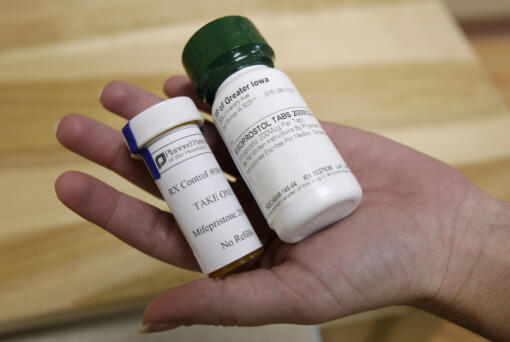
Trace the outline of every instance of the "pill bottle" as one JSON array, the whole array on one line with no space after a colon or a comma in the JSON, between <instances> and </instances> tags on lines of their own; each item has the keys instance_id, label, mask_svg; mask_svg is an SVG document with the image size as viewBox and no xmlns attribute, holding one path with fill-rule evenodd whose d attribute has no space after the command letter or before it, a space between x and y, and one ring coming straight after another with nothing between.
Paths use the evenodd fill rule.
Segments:
<instances>
[{"instance_id":1,"label":"pill bottle","mask_svg":"<svg viewBox=\"0 0 510 342\"><path fill-rule=\"evenodd\" d=\"M198 30L185 45L182 56L183 65L194 85L199 98L212 105L212 114L215 124L242 176L252 193L270 226L284 242L294 243L350 214L359 205L362 195L361 186L289 78L273 66L274 52L251 21L241 16L227 16L210 22Z\"/></svg>"},{"instance_id":2,"label":"pill bottle","mask_svg":"<svg viewBox=\"0 0 510 342\"><path fill-rule=\"evenodd\" d=\"M143 159L190 247L203 273L215 278L221 278L234 269L261 254L262 246L248 219L203 136L200 127L204 121L191 99L187 97L176 97L156 104L146 109L134 117L123 127L122 131L132 157Z\"/></svg>"}]
</instances>

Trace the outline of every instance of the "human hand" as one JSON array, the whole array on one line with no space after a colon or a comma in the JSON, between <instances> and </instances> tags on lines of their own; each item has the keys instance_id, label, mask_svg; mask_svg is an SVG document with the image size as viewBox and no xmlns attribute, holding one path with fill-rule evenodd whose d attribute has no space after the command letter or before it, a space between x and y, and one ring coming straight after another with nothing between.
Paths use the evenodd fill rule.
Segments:
<instances>
[{"instance_id":1,"label":"human hand","mask_svg":"<svg viewBox=\"0 0 510 342\"><path fill-rule=\"evenodd\" d=\"M498 222L498 216L505 204L490 198L454 168L407 147L377 135L354 128L323 122L324 128L358 179L364 191L363 201L357 210L348 217L296 244L284 243L269 229L244 183L240 180L232 185L266 249L265 253L249 271L231 275L222 280L202 279L171 289L151 302L143 315L144 331L159 331L190 324L210 324L250 326L281 322L307 324L320 323L351 314L390 305L409 304L440 312L447 307L446 317L462 323L471 318L451 312L467 309L472 303L460 300L472 293L464 286L471 280L489 238L483 234ZM55 187L59 199L73 211L100 226L141 251L171 264L197 271L198 266L184 238L171 215L114 189L97 179L79 172L66 172L57 179ZM107 167L156 196L161 196L143 163L131 159L120 132L82 115L72 114L62 119L57 131L57 138L65 147L99 164ZM102 92L101 101L105 108L127 119L163 99L123 82L111 82ZM206 124L205 135L222 168L233 175L238 173L214 127ZM200 109L207 111L208 107L197 100L189 80L183 77L173 77L165 85L165 93L171 97L186 95L194 98ZM485 333L491 326L466 324L472 328Z\"/></svg>"}]
</instances>

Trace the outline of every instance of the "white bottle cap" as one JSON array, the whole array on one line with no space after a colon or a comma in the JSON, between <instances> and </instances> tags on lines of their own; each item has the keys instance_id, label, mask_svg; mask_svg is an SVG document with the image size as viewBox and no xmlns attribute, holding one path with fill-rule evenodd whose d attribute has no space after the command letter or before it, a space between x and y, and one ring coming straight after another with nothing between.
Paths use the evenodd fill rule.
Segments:
<instances>
[{"instance_id":1,"label":"white bottle cap","mask_svg":"<svg viewBox=\"0 0 510 342\"><path fill-rule=\"evenodd\" d=\"M182 96L166 100L149 107L138 114L129 121L124 127L122 131L131 154L139 154L144 145L152 139L164 132L184 123L196 121L201 126L205 121L198 111L194 103L189 97Z\"/></svg>"},{"instance_id":2,"label":"white bottle cap","mask_svg":"<svg viewBox=\"0 0 510 342\"><path fill-rule=\"evenodd\" d=\"M151 140L161 134L175 127L185 123L195 122L202 127L204 119L200 114L194 103L189 97L182 96L166 100L149 107L138 114L134 117L123 127L122 132L126 143L133 158L143 158L152 175L156 179L160 178L159 171L147 150L144 146Z\"/></svg>"}]
</instances>

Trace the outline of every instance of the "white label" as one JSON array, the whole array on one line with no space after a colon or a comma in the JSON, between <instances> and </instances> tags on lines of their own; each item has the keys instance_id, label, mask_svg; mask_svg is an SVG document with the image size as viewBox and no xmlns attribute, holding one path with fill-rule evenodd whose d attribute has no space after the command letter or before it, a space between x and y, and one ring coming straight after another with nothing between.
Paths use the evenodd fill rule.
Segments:
<instances>
[{"instance_id":1,"label":"white label","mask_svg":"<svg viewBox=\"0 0 510 342\"><path fill-rule=\"evenodd\" d=\"M270 224L280 211L299 197L302 192L310 187L342 177L354 178L352 173L289 78L279 70L267 67L253 67L248 71L242 70L225 81L216 94L212 109L214 121L243 177L248 184L267 220Z\"/></svg>"},{"instance_id":2,"label":"white label","mask_svg":"<svg viewBox=\"0 0 510 342\"><path fill-rule=\"evenodd\" d=\"M161 178L155 181L168 204L178 224L190 246L203 272L208 274L240 258L261 247L261 244L236 197L197 125L185 125L171 131L150 145L148 149L159 170Z\"/></svg>"}]
</instances>

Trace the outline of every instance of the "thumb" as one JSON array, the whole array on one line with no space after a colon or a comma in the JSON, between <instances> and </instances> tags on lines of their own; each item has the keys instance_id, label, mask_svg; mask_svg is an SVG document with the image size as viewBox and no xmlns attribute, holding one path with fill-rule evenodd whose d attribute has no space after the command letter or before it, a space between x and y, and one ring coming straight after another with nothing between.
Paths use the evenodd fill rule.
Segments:
<instances>
[{"instance_id":1,"label":"thumb","mask_svg":"<svg viewBox=\"0 0 510 342\"><path fill-rule=\"evenodd\" d=\"M198 280L172 289L155 298L146 308L142 320L144 325L140 332L154 332L172 329L182 325L191 325L195 324L251 326L275 323L306 323L311 324L322 320L309 307L309 302L294 289L290 288L285 280L285 274L289 274L282 265L269 270L261 269L232 275L223 280L205 279Z\"/></svg>"}]
</instances>

